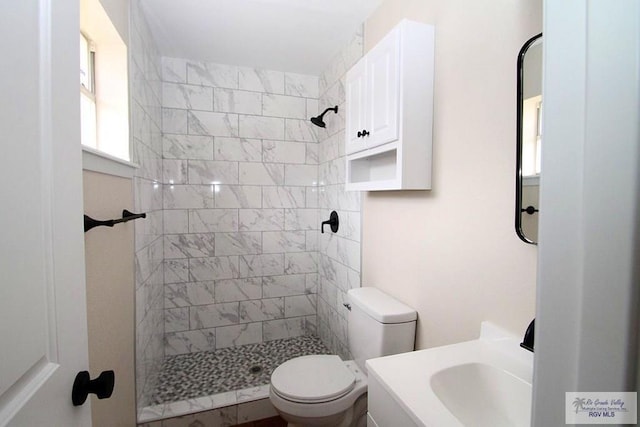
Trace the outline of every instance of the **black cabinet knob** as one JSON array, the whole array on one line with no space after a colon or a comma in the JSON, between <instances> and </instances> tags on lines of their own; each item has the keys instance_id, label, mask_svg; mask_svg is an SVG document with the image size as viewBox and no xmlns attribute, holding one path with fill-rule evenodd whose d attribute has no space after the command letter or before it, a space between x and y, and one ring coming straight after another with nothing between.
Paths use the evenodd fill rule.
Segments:
<instances>
[{"instance_id":1,"label":"black cabinet knob","mask_svg":"<svg viewBox=\"0 0 640 427\"><path fill-rule=\"evenodd\" d=\"M112 394L115 383L115 375L113 370L109 370L101 373L96 379L92 380L90 378L89 372L85 371L82 371L77 374L73 384L72 395L72 401L74 406L81 406L86 400L89 393L93 393L100 399L109 398Z\"/></svg>"},{"instance_id":2,"label":"black cabinet knob","mask_svg":"<svg viewBox=\"0 0 640 427\"><path fill-rule=\"evenodd\" d=\"M358 131L357 136L358 138L362 137L367 136L370 134L368 131L364 130L360 131Z\"/></svg>"}]
</instances>

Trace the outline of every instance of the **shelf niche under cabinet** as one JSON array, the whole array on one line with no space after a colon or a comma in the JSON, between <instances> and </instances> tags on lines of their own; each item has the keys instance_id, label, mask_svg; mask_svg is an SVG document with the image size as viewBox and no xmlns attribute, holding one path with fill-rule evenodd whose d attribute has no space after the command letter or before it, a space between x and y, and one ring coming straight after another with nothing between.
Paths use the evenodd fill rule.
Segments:
<instances>
[{"instance_id":1,"label":"shelf niche under cabinet","mask_svg":"<svg viewBox=\"0 0 640 427\"><path fill-rule=\"evenodd\" d=\"M387 181L396 179L397 165L397 150L393 149L385 152L357 159L351 160L351 183L361 183L371 181Z\"/></svg>"}]
</instances>

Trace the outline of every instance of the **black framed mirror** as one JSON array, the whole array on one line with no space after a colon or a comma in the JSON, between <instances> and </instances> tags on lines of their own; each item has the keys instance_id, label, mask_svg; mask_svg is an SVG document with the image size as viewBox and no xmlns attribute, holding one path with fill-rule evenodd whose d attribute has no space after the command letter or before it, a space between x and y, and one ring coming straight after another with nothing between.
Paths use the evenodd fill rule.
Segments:
<instances>
[{"instance_id":1,"label":"black framed mirror","mask_svg":"<svg viewBox=\"0 0 640 427\"><path fill-rule=\"evenodd\" d=\"M517 125L516 148L516 190L515 227L518 237L525 242L531 244L537 244L538 237L539 196L540 166L540 157L542 138L542 54L543 45L542 34L538 34L527 41L520 50L517 61Z\"/></svg>"}]
</instances>

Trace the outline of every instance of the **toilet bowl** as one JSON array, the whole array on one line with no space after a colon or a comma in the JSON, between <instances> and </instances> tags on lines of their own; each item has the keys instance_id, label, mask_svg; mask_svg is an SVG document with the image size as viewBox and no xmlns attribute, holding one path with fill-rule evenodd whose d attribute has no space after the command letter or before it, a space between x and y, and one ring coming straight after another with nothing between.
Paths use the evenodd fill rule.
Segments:
<instances>
[{"instance_id":1,"label":"toilet bowl","mask_svg":"<svg viewBox=\"0 0 640 427\"><path fill-rule=\"evenodd\" d=\"M413 350L417 313L412 309L375 288L359 288L348 291L347 296L349 300L348 331L350 350L356 360L343 361L338 355L314 355L298 357L285 362L274 370L271 377L270 398L273 405L290 427L366 427L367 397L367 376L363 366L366 359L404 352Z\"/></svg>"},{"instance_id":2,"label":"toilet bowl","mask_svg":"<svg viewBox=\"0 0 640 427\"><path fill-rule=\"evenodd\" d=\"M361 420L360 426L366 426L366 397L367 385L366 376L354 361L344 361L334 355L313 355L299 357L286 362L275 369L271 377L270 396L271 401L283 418L289 422L289 426L317 426L346 427L359 425L357 421Z\"/></svg>"}]
</instances>

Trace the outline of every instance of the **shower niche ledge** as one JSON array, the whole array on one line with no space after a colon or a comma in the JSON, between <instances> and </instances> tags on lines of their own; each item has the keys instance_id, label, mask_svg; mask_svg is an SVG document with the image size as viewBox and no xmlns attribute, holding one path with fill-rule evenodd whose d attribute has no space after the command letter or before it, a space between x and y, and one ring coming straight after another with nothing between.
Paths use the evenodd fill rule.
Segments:
<instances>
[{"instance_id":1,"label":"shower niche ledge","mask_svg":"<svg viewBox=\"0 0 640 427\"><path fill-rule=\"evenodd\" d=\"M345 82L346 102L345 150L346 154L346 191L413 190L431 190L434 50L434 26L404 19L348 71Z\"/></svg>"}]
</instances>

